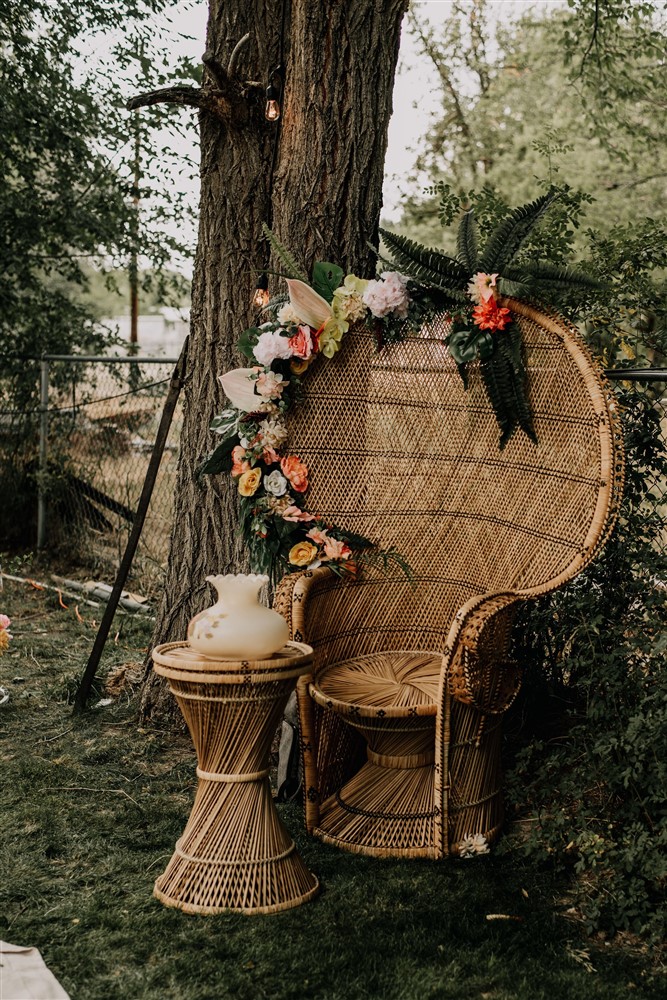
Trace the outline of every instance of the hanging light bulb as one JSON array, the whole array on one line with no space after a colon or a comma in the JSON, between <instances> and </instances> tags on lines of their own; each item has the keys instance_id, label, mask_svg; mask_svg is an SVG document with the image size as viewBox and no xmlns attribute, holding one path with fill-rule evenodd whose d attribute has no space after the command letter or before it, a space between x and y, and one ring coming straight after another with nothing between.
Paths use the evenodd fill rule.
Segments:
<instances>
[{"instance_id":1,"label":"hanging light bulb","mask_svg":"<svg viewBox=\"0 0 667 1000\"><path fill-rule=\"evenodd\" d=\"M274 122L280 118L281 112L280 102L282 77L283 70L282 66L278 66L270 73L266 90L265 118L269 121Z\"/></svg>"},{"instance_id":2,"label":"hanging light bulb","mask_svg":"<svg viewBox=\"0 0 667 1000\"><path fill-rule=\"evenodd\" d=\"M266 95L265 118L269 121L273 122L279 120L281 111L279 101L279 93L276 87L269 85L266 89Z\"/></svg>"},{"instance_id":3,"label":"hanging light bulb","mask_svg":"<svg viewBox=\"0 0 667 1000\"><path fill-rule=\"evenodd\" d=\"M265 273L259 275L253 299L253 305L258 309L262 309L269 303L268 277Z\"/></svg>"}]
</instances>

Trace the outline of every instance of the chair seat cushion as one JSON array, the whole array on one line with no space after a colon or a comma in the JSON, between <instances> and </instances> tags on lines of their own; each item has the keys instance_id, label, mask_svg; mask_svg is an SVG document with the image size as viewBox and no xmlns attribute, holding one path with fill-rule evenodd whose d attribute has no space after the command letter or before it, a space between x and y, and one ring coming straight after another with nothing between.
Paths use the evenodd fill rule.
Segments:
<instances>
[{"instance_id":1,"label":"chair seat cushion","mask_svg":"<svg viewBox=\"0 0 667 1000\"><path fill-rule=\"evenodd\" d=\"M310 694L318 704L335 710L342 715L370 717L398 717L435 715L442 660L442 653L427 651L387 651L367 655L333 664L322 669L310 686Z\"/></svg>"}]
</instances>

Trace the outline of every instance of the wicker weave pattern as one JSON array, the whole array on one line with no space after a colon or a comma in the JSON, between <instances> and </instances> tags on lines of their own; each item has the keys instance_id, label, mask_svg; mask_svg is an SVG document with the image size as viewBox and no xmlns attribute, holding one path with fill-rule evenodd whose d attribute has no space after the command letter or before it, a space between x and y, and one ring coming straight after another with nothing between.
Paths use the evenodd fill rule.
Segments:
<instances>
[{"instance_id":1,"label":"wicker weave pattern","mask_svg":"<svg viewBox=\"0 0 667 1000\"><path fill-rule=\"evenodd\" d=\"M325 568L286 577L276 604L286 612L295 639L305 639L316 648L316 688L334 664L392 651L441 651L439 682L432 705L436 711L433 816L428 842L403 846L408 853L425 846L437 857L456 849L464 834L478 832L493 836L502 822L499 755L500 728L495 721L516 695L521 680L518 666L507 659L510 628L518 602L547 593L573 577L589 562L613 525L622 491L623 457L620 423L613 398L577 333L560 318L508 300L521 329L527 352L530 394L539 443L536 447L519 431L500 453L497 424L474 365L467 394L442 340L449 328L440 317L420 336L377 352L370 333L351 331L337 360L319 367L309 378L307 399L290 424L291 443L312 471L309 508L345 527L400 550L415 571L414 584L395 571L388 576L367 569L358 580L342 582ZM325 702L309 706L301 686L302 724L310 742L307 824L315 830L334 806L336 790L365 768L363 744L342 720L368 704L368 680L336 690L337 714ZM348 848L382 854L381 832ZM334 841L346 842L333 819L329 830Z\"/></svg>"},{"instance_id":2,"label":"wicker weave pattern","mask_svg":"<svg viewBox=\"0 0 667 1000\"><path fill-rule=\"evenodd\" d=\"M237 663L209 660L190 650L185 642L160 645L152 652L156 671L167 677L192 736L198 756L198 785L192 812L165 872L156 880L154 894L164 903L189 913L214 914L230 908L248 914L277 912L297 906L315 896L319 884L296 852L293 840L279 818L271 797L268 763L271 741L296 678L310 668L310 647L289 645L271 660Z\"/></svg>"}]
</instances>

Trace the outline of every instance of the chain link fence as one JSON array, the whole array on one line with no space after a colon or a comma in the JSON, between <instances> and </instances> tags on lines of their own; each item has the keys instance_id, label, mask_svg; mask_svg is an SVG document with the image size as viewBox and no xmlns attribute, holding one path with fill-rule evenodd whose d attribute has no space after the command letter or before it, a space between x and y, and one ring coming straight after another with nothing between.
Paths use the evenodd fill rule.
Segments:
<instances>
[{"instance_id":1,"label":"chain link fence","mask_svg":"<svg viewBox=\"0 0 667 1000\"><path fill-rule=\"evenodd\" d=\"M111 582L127 541L141 493L160 418L176 359L45 356L41 362L41 402L39 416L39 471L37 477L37 522L36 541L38 549L68 549L84 567ZM168 549L183 410L178 405L171 426L130 579L131 585L149 595L161 584Z\"/></svg>"}]
</instances>

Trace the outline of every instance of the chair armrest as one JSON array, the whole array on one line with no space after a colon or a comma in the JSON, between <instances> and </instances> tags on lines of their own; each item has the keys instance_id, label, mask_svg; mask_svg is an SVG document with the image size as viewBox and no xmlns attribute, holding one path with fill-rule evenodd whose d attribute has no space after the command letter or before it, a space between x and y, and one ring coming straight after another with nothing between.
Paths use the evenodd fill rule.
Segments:
<instances>
[{"instance_id":1,"label":"chair armrest","mask_svg":"<svg viewBox=\"0 0 667 1000\"><path fill-rule=\"evenodd\" d=\"M486 714L499 714L505 711L515 699L521 685L521 670L518 663L508 657L511 628L519 604L527 599L527 595L514 591L486 594L470 599L455 615L443 653L442 687L456 700L473 706Z\"/></svg>"},{"instance_id":2,"label":"chair armrest","mask_svg":"<svg viewBox=\"0 0 667 1000\"><path fill-rule=\"evenodd\" d=\"M314 634L317 623L307 619L308 596L311 587L319 582L328 581L332 583L338 582L342 583L341 578L325 565L314 570L303 570L286 574L281 580L276 589L273 606L286 620L290 629L290 639L308 643L310 638Z\"/></svg>"}]
</instances>

